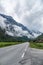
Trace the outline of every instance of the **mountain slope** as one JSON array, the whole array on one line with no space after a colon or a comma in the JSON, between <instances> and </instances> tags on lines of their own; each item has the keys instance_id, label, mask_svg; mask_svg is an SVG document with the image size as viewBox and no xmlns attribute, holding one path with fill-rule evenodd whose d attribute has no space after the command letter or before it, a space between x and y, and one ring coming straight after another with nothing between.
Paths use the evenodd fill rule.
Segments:
<instances>
[{"instance_id":1,"label":"mountain slope","mask_svg":"<svg viewBox=\"0 0 43 65\"><path fill-rule=\"evenodd\" d=\"M7 16L8 15L0 14L0 28L1 28L0 31L1 32L1 29L6 31L4 32L4 37L8 38L7 37L12 37L13 39L16 38L16 39L20 39L21 38L21 39L35 38L38 35L38 33L34 32L34 31L31 31L25 27L25 26L15 21L11 16ZM2 34L3 35L3 34ZM40 35L40 34L39 34ZM36 35L36 36L35 35ZM6 36L7 36L7 37Z\"/></svg>"},{"instance_id":2,"label":"mountain slope","mask_svg":"<svg viewBox=\"0 0 43 65\"><path fill-rule=\"evenodd\" d=\"M29 29L28 29L24 26L21 24L16 22L11 16L7 16L3 14L0 14L1 17L2 15L2 17L7 19L8 20L4 23L9 24L11 23L13 26L13 24L18 26L22 28L23 30L27 30L30 34L32 34Z\"/></svg>"},{"instance_id":3,"label":"mountain slope","mask_svg":"<svg viewBox=\"0 0 43 65\"><path fill-rule=\"evenodd\" d=\"M43 34L41 34L41 35L37 37L37 42L43 42Z\"/></svg>"},{"instance_id":4,"label":"mountain slope","mask_svg":"<svg viewBox=\"0 0 43 65\"><path fill-rule=\"evenodd\" d=\"M4 41L8 42L9 40L9 42L16 41L28 41L29 40L27 36L17 37L10 36L7 34L5 34L5 29L2 29L0 26L0 41L6 42Z\"/></svg>"},{"instance_id":5,"label":"mountain slope","mask_svg":"<svg viewBox=\"0 0 43 65\"><path fill-rule=\"evenodd\" d=\"M0 26L3 28L5 28L6 32L8 35L17 36L28 36L29 37L34 36L31 32L31 31L26 28L26 27L21 24L16 22L11 16L8 16L1 14L0 15L1 23L0 21L1 25Z\"/></svg>"}]
</instances>

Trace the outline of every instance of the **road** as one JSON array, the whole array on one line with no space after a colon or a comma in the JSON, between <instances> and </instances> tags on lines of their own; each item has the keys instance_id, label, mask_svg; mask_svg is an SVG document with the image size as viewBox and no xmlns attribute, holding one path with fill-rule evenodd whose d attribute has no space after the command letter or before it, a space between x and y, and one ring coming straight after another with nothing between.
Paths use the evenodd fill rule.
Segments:
<instances>
[{"instance_id":1,"label":"road","mask_svg":"<svg viewBox=\"0 0 43 65\"><path fill-rule=\"evenodd\" d=\"M16 45L15 45L3 48L0 48L0 65L43 65L43 50L35 49L29 47L29 43L27 42L22 44Z\"/></svg>"},{"instance_id":2,"label":"road","mask_svg":"<svg viewBox=\"0 0 43 65\"><path fill-rule=\"evenodd\" d=\"M32 49L31 47L30 51L31 49L31 65L43 65L43 50L39 49Z\"/></svg>"},{"instance_id":3,"label":"road","mask_svg":"<svg viewBox=\"0 0 43 65\"><path fill-rule=\"evenodd\" d=\"M3 48L0 48L0 65L19 65L20 64L19 61L21 61L23 58L28 47L29 43L27 42L22 44L11 46Z\"/></svg>"}]
</instances>

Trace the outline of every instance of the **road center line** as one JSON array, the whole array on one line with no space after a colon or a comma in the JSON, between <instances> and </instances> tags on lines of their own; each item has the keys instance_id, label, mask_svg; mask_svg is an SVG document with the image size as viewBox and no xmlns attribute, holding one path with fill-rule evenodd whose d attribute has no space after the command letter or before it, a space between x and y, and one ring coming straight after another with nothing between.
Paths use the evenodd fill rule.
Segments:
<instances>
[{"instance_id":1,"label":"road center line","mask_svg":"<svg viewBox=\"0 0 43 65\"><path fill-rule=\"evenodd\" d=\"M23 58L27 50L28 46L27 45L21 57Z\"/></svg>"}]
</instances>

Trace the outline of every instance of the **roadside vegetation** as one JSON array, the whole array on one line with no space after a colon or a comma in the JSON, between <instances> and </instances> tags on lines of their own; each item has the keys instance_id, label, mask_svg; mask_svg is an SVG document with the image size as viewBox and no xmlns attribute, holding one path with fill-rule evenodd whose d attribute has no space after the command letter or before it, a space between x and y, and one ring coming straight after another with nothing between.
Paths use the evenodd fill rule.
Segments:
<instances>
[{"instance_id":1,"label":"roadside vegetation","mask_svg":"<svg viewBox=\"0 0 43 65\"><path fill-rule=\"evenodd\" d=\"M33 48L43 49L43 34L41 34L41 35L37 37L37 38L30 41L30 47Z\"/></svg>"},{"instance_id":2,"label":"roadside vegetation","mask_svg":"<svg viewBox=\"0 0 43 65\"><path fill-rule=\"evenodd\" d=\"M32 48L43 49L43 43L40 43L36 42L38 43L34 42L30 42L30 47Z\"/></svg>"},{"instance_id":3,"label":"roadside vegetation","mask_svg":"<svg viewBox=\"0 0 43 65\"><path fill-rule=\"evenodd\" d=\"M14 45L19 44L24 42L0 42L0 48L3 47Z\"/></svg>"}]
</instances>

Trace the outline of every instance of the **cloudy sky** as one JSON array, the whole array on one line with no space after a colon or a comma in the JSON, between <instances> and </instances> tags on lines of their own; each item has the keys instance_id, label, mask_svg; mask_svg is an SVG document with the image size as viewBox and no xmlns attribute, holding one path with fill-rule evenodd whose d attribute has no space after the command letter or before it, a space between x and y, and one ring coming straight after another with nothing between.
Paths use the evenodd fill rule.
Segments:
<instances>
[{"instance_id":1,"label":"cloudy sky","mask_svg":"<svg viewBox=\"0 0 43 65\"><path fill-rule=\"evenodd\" d=\"M43 0L0 0L0 13L1 13L12 16L16 21L21 23L28 27L29 29L34 30L38 30L42 32L43 32Z\"/></svg>"}]
</instances>

